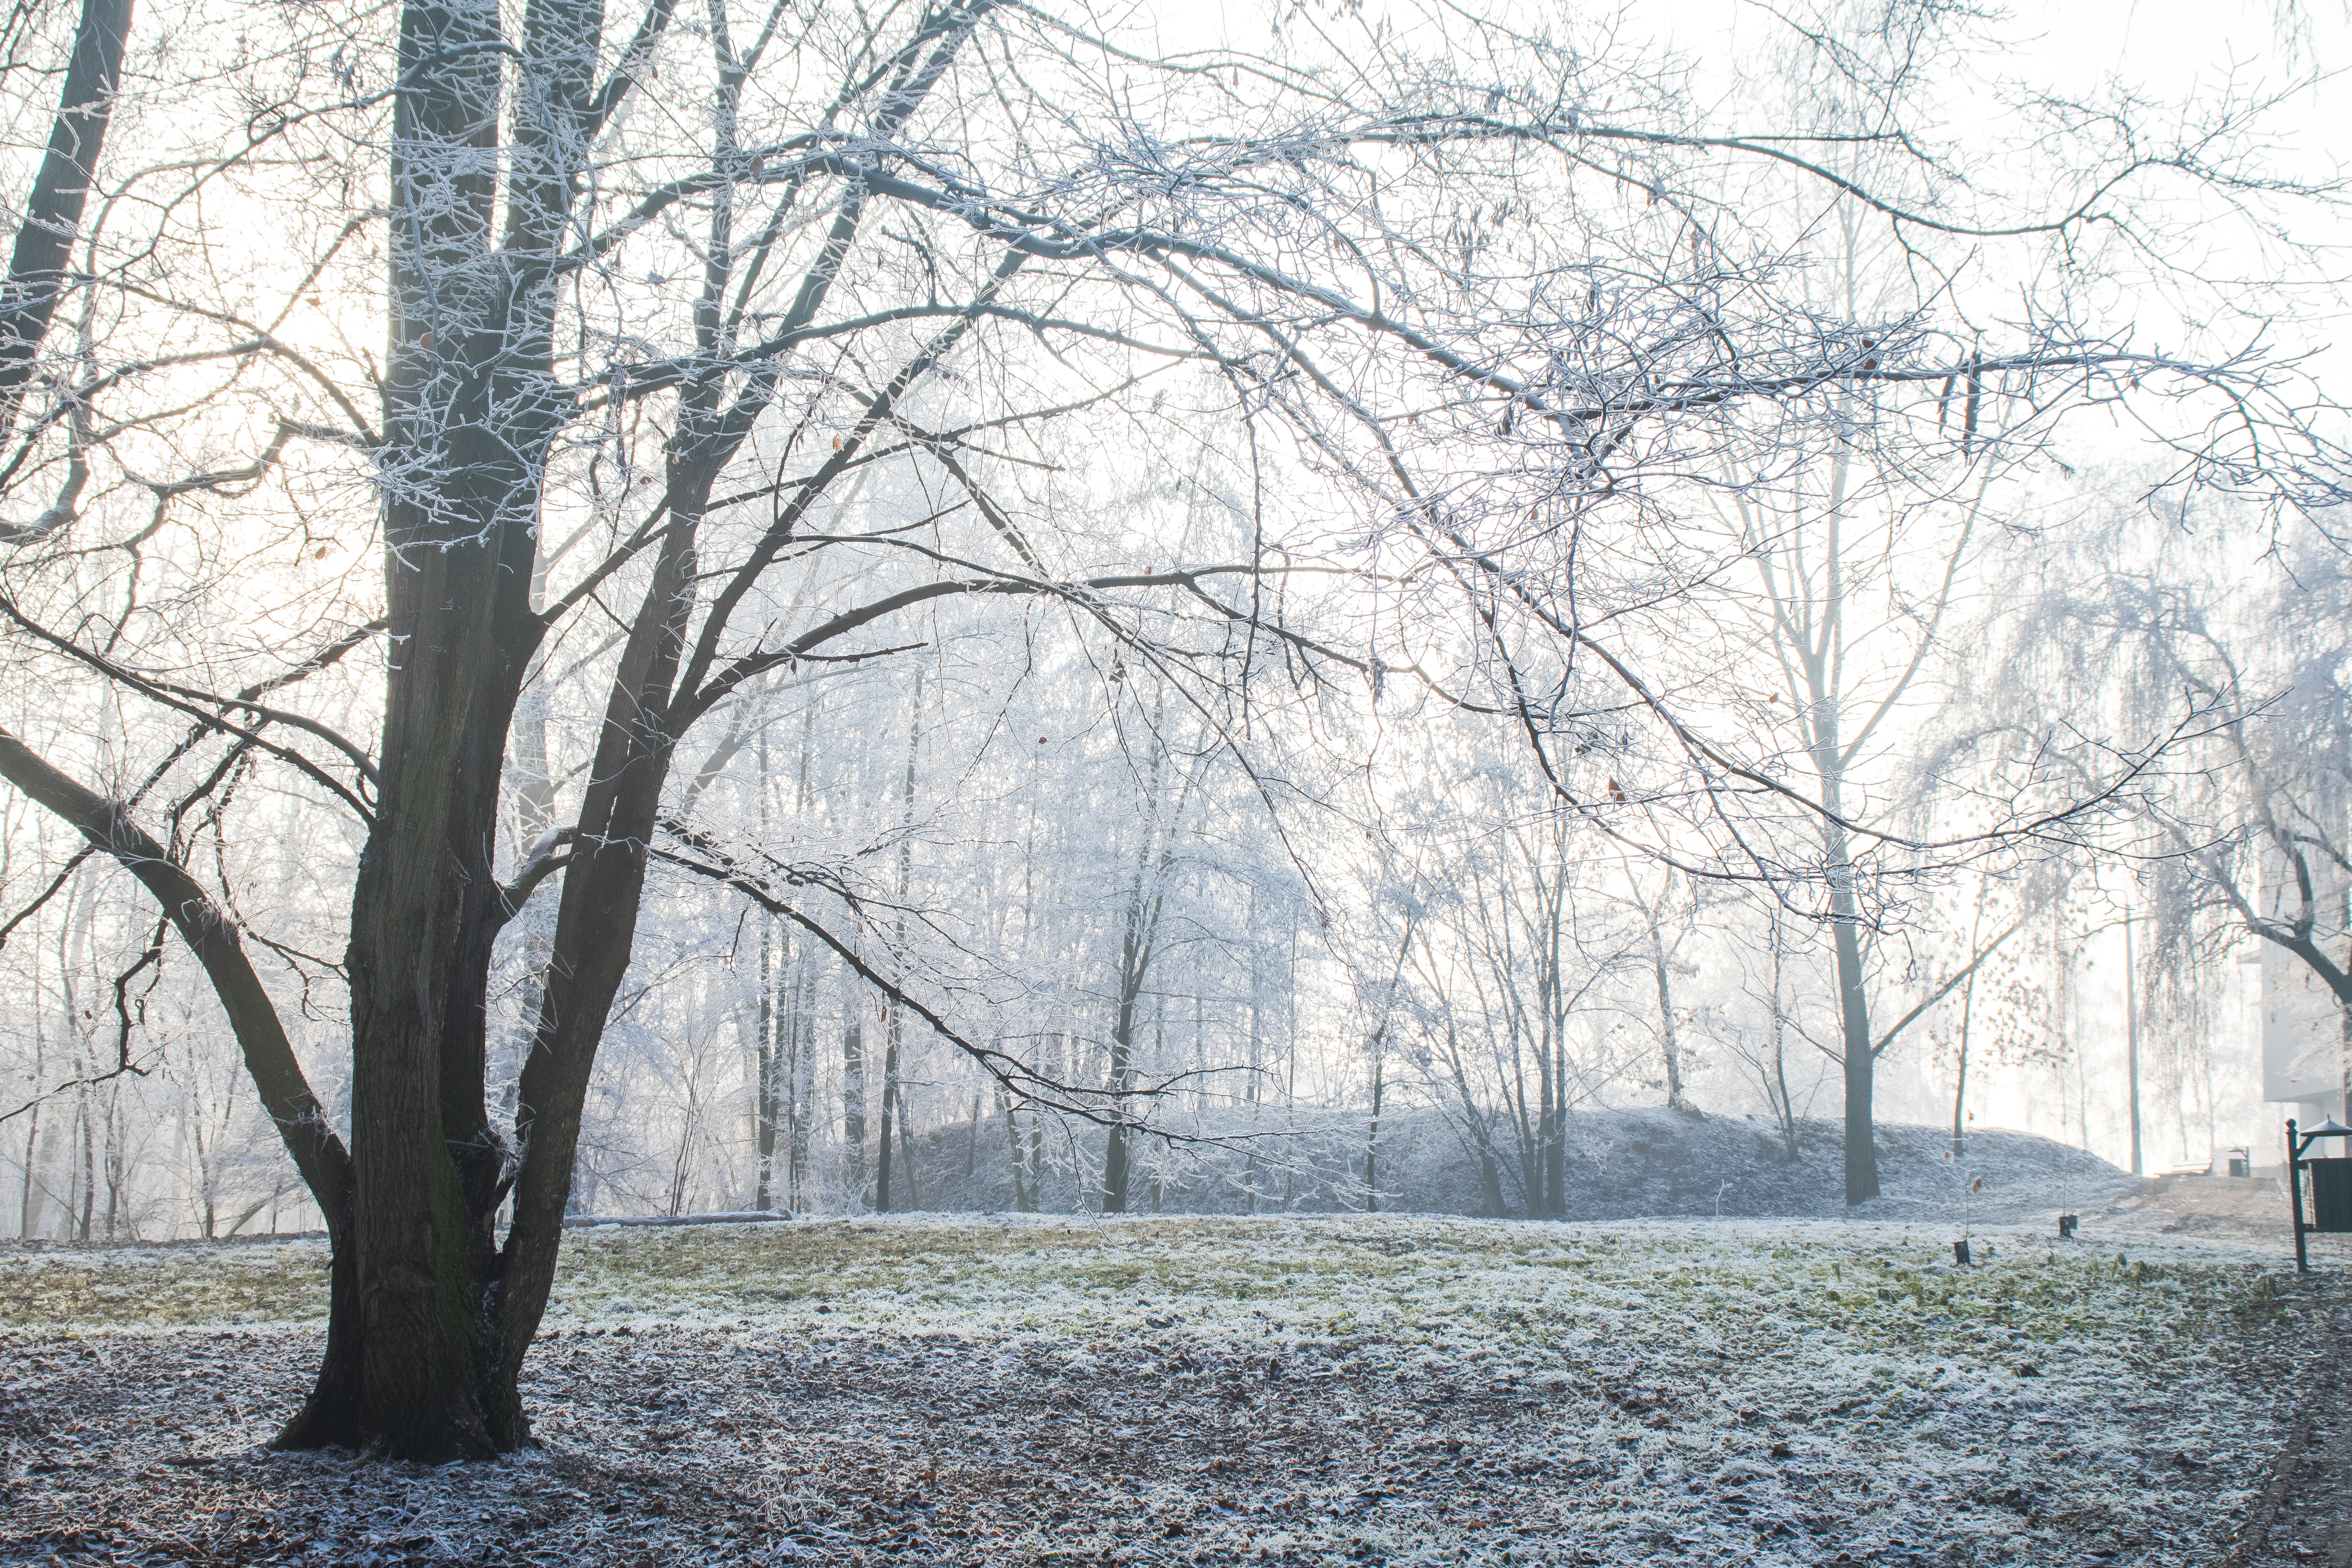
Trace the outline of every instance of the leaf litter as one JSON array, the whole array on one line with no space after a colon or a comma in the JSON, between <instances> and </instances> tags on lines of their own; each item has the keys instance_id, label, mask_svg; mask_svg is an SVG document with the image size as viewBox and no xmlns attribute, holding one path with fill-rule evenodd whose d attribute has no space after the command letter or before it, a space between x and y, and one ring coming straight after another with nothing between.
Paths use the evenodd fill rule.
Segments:
<instances>
[{"instance_id":1,"label":"leaf litter","mask_svg":"<svg viewBox=\"0 0 2352 1568\"><path fill-rule=\"evenodd\" d=\"M324 1246L316 1242L0 1253L1 1562L241 1563L2210 1563L2246 1514L2342 1284L2333 1270L2299 1282L2270 1253L2139 1236L2058 1244L2018 1228L1979 1228L1970 1267L1954 1266L1946 1226L1801 1221L1531 1223L1361 1215L1116 1220L923 1216L574 1234L523 1390L541 1447L503 1462L431 1468L262 1447L301 1396L322 1340Z\"/></svg>"}]
</instances>

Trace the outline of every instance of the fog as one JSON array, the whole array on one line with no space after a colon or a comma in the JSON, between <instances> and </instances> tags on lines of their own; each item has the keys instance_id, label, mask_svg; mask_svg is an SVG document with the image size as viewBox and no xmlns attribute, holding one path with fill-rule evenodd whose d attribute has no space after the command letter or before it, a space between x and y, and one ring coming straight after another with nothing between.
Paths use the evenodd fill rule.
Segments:
<instances>
[{"instance_id":1,"label":"fog","mask_svg":"<svg viewBox=\"0 0 2352 1568\"><path fill-rule=\"evenodd\" d=\"M970 1206L1134 1212L1208 1171L1226 1207L1571 1215L1571 1151L1652 1108L1749 1130L1758 1152L1864 1204L1880 1192L1874 1129L2021 1131L2147 1173L2274 1145L2284 1114L2342 1113L2347 856L2343 422L2330 389L2344 214L2318 80L2343 40L2330 17L2145 11L2089 36L2086 7L1986 18L1939 6L1565 14L1425 8L653 12L635 38L564 14L329 5L134 19L92 4L20 10L5 37L8 189L24 190L4 350L5 751L0 757L0 1222L20 1238L94 1243L365 1226L363 1194L447 1180L484 1268L551 1270L562 1216Z\"/></svg>"}]
</instances>

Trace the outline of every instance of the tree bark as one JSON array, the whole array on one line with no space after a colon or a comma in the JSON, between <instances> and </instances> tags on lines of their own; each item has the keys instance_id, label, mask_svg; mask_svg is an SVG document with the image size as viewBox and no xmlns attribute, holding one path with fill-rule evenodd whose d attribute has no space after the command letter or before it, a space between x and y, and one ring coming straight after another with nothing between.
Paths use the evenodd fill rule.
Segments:
<instances>
[{"instance_id":1,"label":"tree bark","mask_svg":"<svg viewBox=\"0 0 2352 1568\"><path fill-rule=\"evenodd\" d=\"M1010 1166L1015 1213L1035 1212L1036 1206L1030 1184L1025 1180L1025 1163L1022 1133L1012 1098L1008 1094L1002 1096L1004 1120L1010 1148Z\"/></svg>"},{"instance_id":2,"label":"tree bark","mask_svg":"<svg viewBox=\"0 0 2352 1568\"><path fill-rule=\"evenodd\" d=\"M880 1109L875 1188L875 1211L887 1214L892 1211L892 1168L894 1157L893 1121L898 1074L898 1042L895 1026L897 1008L890 1008L886 1028L883 1087Z\"/></svg>"},{"instance_id":3,"label":"tree bark","mask_svg":"<svg viewBox=\"0 0 2352 1568\"><path fill-rule=\"evenodd\" d=\"M71 283L68 268L109 124L133 13L133 0L84 0L51 134L16 236L5 289L0 288L0 433L11 427L61 295Z\"/></svg>"},{"instance_id":4,"label":"tree bark","mask_svg":"<svg viewBox=\"0 0 2352 1568\"><path fill-rule=\"evenodd\" d=\"M1655 989L1660 1007L1661 1041L1666 1081L1668 1108L1678 1110L1689 1109L1684 1087L1668 959L1656 910L1650 910L1649 930Z\"/></svg>"},{"instance_id":5,"label":"tree bark","mask_svg":"<svg viewBox=\"0 0 2352 1568\"><path fill-rule=\"evenodd\" d=\"M865 1097L866 1068L861 1023L854 1019L845 1025L843 1038L843 1083L842 1089L844 1142L848 1163L853 1203L866 1201L866 1127Z\"/></svg>"},{"instance_id":6,"label":"tree bark","mask_svg":"<svg viewBox=\"0 0 2352 1568\"><path fill-rule=\"evenodd\" d=\"M762 915L759 966L759 992L754 1022L754 1064L753 1107L756 1162L753 1209L765 1210L772 1205L772 1191L779 1112L778 1089L780 1070L776 1009L774 1004L774 916ZM761 787L765 788L764 770Z\"/></svg>"},{"instance_id":7,"label":"tree bark","mask_svg":"<svg viewBox=\"0 0 2352 1568\"><path fill-rule=\"evenodd\" d=\"M1857 920L1843 908L1854 902L1850 892L1841 889L1834 896L1840 907L1833 913L1833 937L1843 1039L1844 1129L1844 1194L1847 1205L1856 1205L1879 1195L1880 1186L1874 1139L1874 1100L1875 1055L1870 1039Z\"/></svg>"}]
</instances>

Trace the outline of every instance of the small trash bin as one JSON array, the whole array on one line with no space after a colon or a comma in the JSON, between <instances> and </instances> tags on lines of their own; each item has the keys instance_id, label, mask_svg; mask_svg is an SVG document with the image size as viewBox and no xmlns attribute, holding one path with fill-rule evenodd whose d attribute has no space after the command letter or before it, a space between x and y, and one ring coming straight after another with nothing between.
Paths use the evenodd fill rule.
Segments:
<instances>
[{"instance_id":1,"label":"small trash bin","mask_svg":"<svg viewBox=\"0 0 2352 1568\"><path fill-rule=\"evenodd\" d=\"M2251 1176L2251 1163L2250 1151L2242 1147L2231 1151L2227 1162L2227 1174L2234 1179Z\"/></svg>"},{"instance_id":2,"label":"small trash bin","mask_svg":"<svg viewBox=\"0 0 2352 1568\"><path fill-rule=\"evenodd\" d=\"M2307 1154L2311 1144L2323 1138L2352 1140L2352 1128L2329 1117L2315 1128L2302 1129L2293 1118L2285 1122L2287 1157L2284 1184L2290 1202L2298 1273L2309 1272L2305 1238L2308 1232L2352 1233L2352 1155L2314 1159ZM2311 1218L2306 1223L2304 1205L2306 1171L2310 1178Z\"/></svg>"},{"instance_id":3,"label":"small trash bin","mask_svg":"<svg viewBox=\"0 0 2352 1568\"><path fill-rule=\"evenodd\" d=\"M2308 1228L2318 1233L2352 1233L2352 1157L2336 1157L2304 1161L2311 1177L2313 1217Z\"/></svg>"}]
</instances>

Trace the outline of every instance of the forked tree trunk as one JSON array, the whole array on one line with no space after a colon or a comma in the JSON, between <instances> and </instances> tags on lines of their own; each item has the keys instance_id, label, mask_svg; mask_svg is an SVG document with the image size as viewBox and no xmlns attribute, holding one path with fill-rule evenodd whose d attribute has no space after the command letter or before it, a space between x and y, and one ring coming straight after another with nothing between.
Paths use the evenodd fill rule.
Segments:
<instances>
[{"instance_id":1,"label":"forked tree trunk","mask_svg":"<svg viewBox=\"0 0 2352 1568\"><path fill-rule=\"evenodd\" d=\"M488 268L505 41L495 0L410 0L404 16L393 164L393 350L385 445L392 642L378 805L355 894L352 934L355 1314L357 1379L331 1360L310 1407L320 1415L285 1441L378 1440L394 1456L430 1460L511 1449L529 1440L517 1379L551 1289L589 1079L633 946L649 856L679 734L703 710L677 710L689 617L696 605L698 531L716 479L748 437L777 384L772 364L732 384L709 312L698 323L712 365L683 388L665 471L666 527L618 662L564 872L535 1035L520 1076L512 1146L493 1133L484 1111L486 993L492 944L508 910L492 868L501 762L518 691L545 626L529 602L545 453L570 405L551 378L554 267L568 244L576 178L603 111L593 79L604 18L593 0L531 0L523 12L499 268ZM878 136L892 134L926 96L969 27L961 12L925 29L901 58ZM785 324L807 321L820 309L864 208L854 186ZM513 1222L500 1247L492 1223L511 1182ZM713 255L733 245L717 204ZM855 459L854 450L820 469L818 489Z\"/></svg>"}]
</instances>

